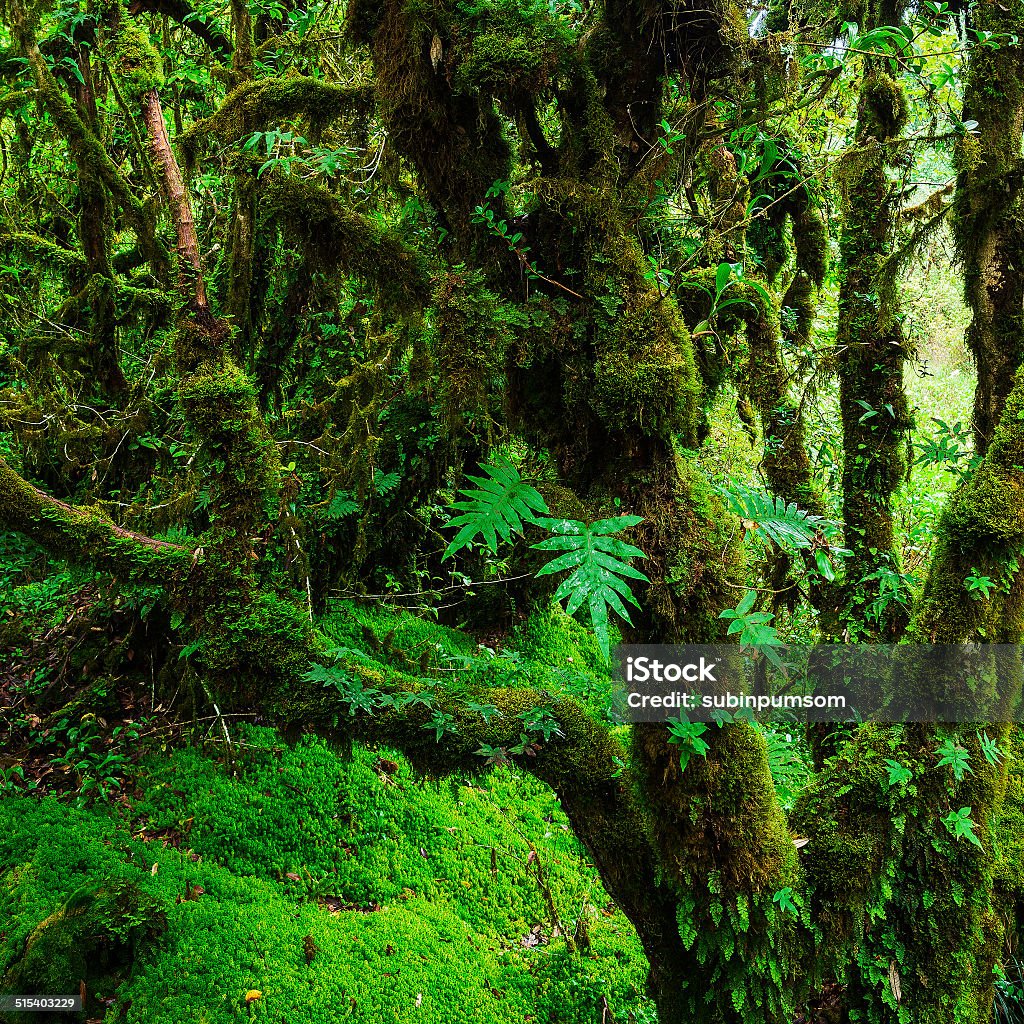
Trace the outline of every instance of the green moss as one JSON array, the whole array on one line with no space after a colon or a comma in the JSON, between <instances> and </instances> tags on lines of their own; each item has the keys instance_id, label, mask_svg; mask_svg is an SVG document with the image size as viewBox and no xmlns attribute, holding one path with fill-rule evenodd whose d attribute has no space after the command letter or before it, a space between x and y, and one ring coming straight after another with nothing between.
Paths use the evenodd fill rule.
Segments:
<instances>
[{"instance_id":1,"label":"green moss","mask_svg":"<svg viewBox=\"0 0 1024 1024\"><path fill-rule=\"evenodd\" d=\"M269 130L293 119L303 119L314 136L340 117L354 110L365 109L373 102L373 91L367 86L340 86L310 77L296 75L288 77L273 77L243 83L229 93L214 115L199 122L178 137L177 141L190 162L195 159L201 149L212 139L229 144L241 144L249 132Z\"/></svg>"},{"instance_id":2,"label":"green moss","mask_svg":"<svg viewBox=\"0 0 1024 1024\"><path fill-rule=\"evenodd\" d=\"M249 376L225 357L202 362L196 370L182 379L178 389L178 397L186 422L203 444L203 452L214 482L210 511L214 526L223 541L232 540L244 549L250 545L252 533L266 520L277 491L280 465L276 449L257 410L255 385Z\"/></svg>"},{"instance_id":3,"label":"green moss","mask_svg":"<svg viewBox=\"0 0 1024 1024\"><path fill-rule=\"evenodd\" d=\"M129 826L100 812L75 812L52 801L0 800L0 891L6 903L5 927L0 934L0 960L7 961L49 919L48 991L77 991L79 977L86 978L91 1010L104 1014L95 997L118 997L109 1018L128 1024L144 1021L222 1024L247 1014L242 1002L248 989L261 991L261 1000L247 1012L265 1020L316 1023L336 1019L339 1007L360 1019L463 1020L480 1024L513 1024L532 1014L538 1021L588 1024L602 995L616 1014L643 1013L649 1002L639 995L646 967L638 941L619 911L608 917L598 910L607 901L551 794L525 776L504 772L481 787L417 784L401 756L359 748L345 761L315 738L290 747L269 729L232 728L234 748L230 773L197 749L147 761ZM71 893L100 891L130 885L139 895L128 909L95 900L89 921L97 939L138 917L158 924L105 965L73 945L74 936L90 930L53 919ZM563 924L588 930L588 954L572 958L554 932L548 905L533 876L531 844L544 869ZM532 949L521 942L539 924L542 944Z\"/></svg>"},{"instance_id":4,"label":"green moss","mask_svg":"<svg viewBox=\"0 0 1024 1024\"><path fill-rule=\"evenodd\" d=\"M637 242L620 221L613 196L604 188L565 180L543 182L540 198L547 214L557 221L552 230L571 231L585 255L584 289L595 297L593 314L595 328L592 369L587 375L564 373L563 399L569 408L569 422L594 415L609 432L663 438L677 436L684 445L695 443L699 414L701 388L688 331L671 298L661 294L649 277L649 266Z\"/></svg>"},{"instance_id":5,"label":"green moss","mask_svg":"<svg viewBox=\"0 0 1024 1024\"><path fill-rule=\"evenodd\" d=\"M34 539L73 564L86 562L115 573L128 580L170 581L181 577L191 563L191 552L181 546L140 537L116 526L104 510L96 506L78 507L50 498L19 475L0 457L0 511L7 526Z\"/></svg>"},{"instance_id":6,"label":"green moss","mask_svg":"<svg viewBox=\"0 0 1024 1024\"><path fill-rule=\"evenodd\" d=\"M427 338L436 382L436 399L440 423L450 440L473 438L479 443L489 443L494 424L493 412L500 404L507 355L513 342L514 330L524 319L512 306L503 303L486 285L483 274L460 265L440 279L436 286L432 322Z\"/></svg>"},{"instance_id":7,"label":"green moss","mask_svg":"<svg viewBox=\"0 0 1024 1024\"><path fill-rule=\"evenodd\" d=\"M746 723L712 728L704 737L710 745L704 757L693 757L684 767L663 726L635 726L631 759L637 767L646 806L650 808L649 827L669 882L679 895L677 915L684 956L692 966L685 970L680 1019L771 1022L789 1018L796 976L794 937L796 919L787 920L774 901L775 893L798 886L796 853L772 783L763 735ZM729 992L728 1001L714 999L714 991Z\"/></svg>"},{"instance_id":8,"label":"green moss","mask_svg":"<svg viewBox=\"0 0 1024 1024\"><path fill-rule=\"evenodd\" d=\"M1 236L5 245L14 250L36 258L52 267L57 267L66 272L83 270L86 265L85 257L79 252L54 243L37 235L27 232L6 232Z\"/></svg>"},{"instance_id":9,"label":"green moss","mask_svg":"<svg viewBox=\"0 0 1024 1024\"><path fill-rule=\"evenodd\" d=\"M14 32L31 68L38 91L38 97L66 142L77 165L101 180L129 221L155 273L160 274L168 265L167 253L156 238L154 212L137 199L103 144L65 97L40 50L33 27L22 17L14 23Z\"/></svg>"},{"instance_id":10,"label":"green moss","mask_svg":"<svg viewBox=\"0 0 1024 1024\"><path fill-rule=\"evenodd\" d=\"M995 872L995 893L997 905L1010 923L1008 938L1012 948L1024 933L1024 761L1021 757L1022 738L1020 728L1016 727L1010 730L1007 746L1008 764L1006 790L993 838L998 860Z\"/></svg>"},{"instance_id":11,"label":"green moss","mask_svg":"<svg viewBox=\"0 0 1024 1024\"><path fill-rule=\"evenodd\" d=\"M423 188L457 238L464 239L471 233L471 213L494 181L509 179L510 151L503 128L490 100L467 94L455 94L444 73L438 73L430 56L435 35L440 39L446 32L443 22L450 12L431 4L408 4L401 0L388 0L372 15L362 4L355 4L349 14L349 25L361 39L370 40L376 75L377 104L397 150L416 166Z\"/></svg>"},{"instance_id":12,"label":"green moss","mask_svg":"<svg viewBox=\"0 0 1024 1024\"><path fill-rule=\"evenodd\" d=\"M130 19L124 11L119 8L112 12L111 66L122 82L126 93L133 101L137 101L144 93L163 88L164 80L159 57L147 34Z\"/></svg>"},{"instance_id":13,"label":"green moss","mask_svg":"<svg viewBox=\"0 0 1024 1024\"><path fill-rule=\"evenodd\" d=\"M488 0L473 5L472 13L449 26L446 34L454 43L442 58L447 68L454 68L453 83L458 91L480 92L514 100L532 97L553 86L557 76L567 71L572 63L572 38L565 26L551 16L548 4L509 2L505 0Z\"/></svg>"}]
</instances>

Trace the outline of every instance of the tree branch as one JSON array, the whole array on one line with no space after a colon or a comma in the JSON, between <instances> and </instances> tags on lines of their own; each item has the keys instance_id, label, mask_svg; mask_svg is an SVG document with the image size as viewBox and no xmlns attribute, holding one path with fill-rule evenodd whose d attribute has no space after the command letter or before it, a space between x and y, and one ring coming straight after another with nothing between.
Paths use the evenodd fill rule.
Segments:
<instances>
[{"instance_id":1,"label":"tree branch","mask_svg":"<svg viewBox=\"0 0 1024 1024\"><path fill-rule=\"evenodd\" d=\"M147 126L152 154L160 173L177 239L179 285L186 296L190 293L198 310L209 310L198 238L190 202L177 162L172 151L158 94L155 88L143 93L140 100L143 118Z\"/></svg>"},{"instance_id":2,"label":"tree branch","mask_svg":"<svg viewBox=\"0 0 1024 1024\"><path fill-rule=\"evenodd\" d=\"M230 41L219 29L206 23L185 0L132 0L128 10L133 16L143 12L166 15L190 31L198 38L207 44L216 57L223 63L230 61L232 54L232 46Z\"/></svg>"},{"instance_id":3,"label":"tree branch","mask_svg":"<svg viewBox=\"0 0 1024 1024\"><path fill-rule=\"evenodd\" d=\"M193 549L147 536L118 526L98 507L78 507L50 496L26 481L0 456L0 523L35 540L55 555L74 563L86 563L125 579L138 578L162 584L188 573L197 558Z\"/></svg>"}]
</instances>

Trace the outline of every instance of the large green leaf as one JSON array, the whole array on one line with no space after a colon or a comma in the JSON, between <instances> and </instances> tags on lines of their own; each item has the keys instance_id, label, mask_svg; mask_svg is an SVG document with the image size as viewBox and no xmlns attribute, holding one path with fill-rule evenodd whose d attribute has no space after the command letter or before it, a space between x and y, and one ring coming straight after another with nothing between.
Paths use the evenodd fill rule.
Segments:
<instances>
[{"instance_id":1,"label":"large green leaf","mask_svg":"<svg viewBox=\"0 0 1024 1024\"><path fill-rule=\"evenodd\" d=\"M468 546L478 537L482 537L487 548L496 555L498 548L498 538L508 543L513 533L523 534L524 524L537 522L540 515L548 515L549 511L542 495L533 487L523 481L514 466L507 459L496 459L493 464L484 464L480 468L487 475L467 477L476 487L459 491L467 499L453 502L452 508L463 513L446 524L450 528L459 528L459 532L447 547L443 557L448 558Z\"/></svg>"},{"instance_id":2,"label":"large green leaf","mask_svg":"<svg viewBox=\"0 0 1024 1024\"><path fill-rule=\"evenodd\" d=\"M791 502L787 504L783 499L747 488L735 488L721 491L732 511L743 520L748 531L760 535L762 539L775 543L780 547L802 549L811 547L819 531L830 534L837 528L837 524L820 516L811 514Z\"/></svg>"},{"instance_id":3,"label":"large green leaf","mask_svg":"<svg viewBox=\"0 0 1024 1024\"><path fill-rule=\"evenodd\" d=\"M556 599L566 601L566 612L573 614L586 603L600 647L605 655L609 654L608 613L609 607L627 622L631 622L625 603L639 607L626 578L648 582L648 578L624 559L647 557L642 550L613 536L643 521L642 517L625 515L611 519L601 520L589 525L574 520L560 519L541 519L538 524L550 529L554 536L532 546L537 549L562 552L537 571L539 576L565 571L571 572L560 584L555 595Z\"/></svg>"}]
</instances>

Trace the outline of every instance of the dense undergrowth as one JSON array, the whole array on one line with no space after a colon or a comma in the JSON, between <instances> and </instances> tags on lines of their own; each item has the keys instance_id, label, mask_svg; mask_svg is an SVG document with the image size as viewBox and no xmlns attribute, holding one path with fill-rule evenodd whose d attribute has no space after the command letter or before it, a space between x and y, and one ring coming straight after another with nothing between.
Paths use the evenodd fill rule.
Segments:
<instances>
[{"instance_id":1,"label":"dense undergrowth","mask_svg":"<svg viewBox=\"0 0 1024 1024\"><path fill-rule=\"evenodd\" d=\"M0 886L5 912L0 941L4 987L37 992L73 992L85 981L91 1017L112 1021L216 1022L248 1019L309 1020L534 1022L616 1020L652 1021L653 1012L643 992L646 966L635 932L605 893L593 865L573 837L552 793L525 774L503 767L478 778L438 783L416 779L400 754L358 746L345 753L310 735L290 744L269 728L223 721L210 741L165 752L152 751L130 764L118 799L77 808L53 796L7 794L0 802ZM386 625L404 643L441 645L451 655L481 656L468 636L408 616L346 607L323 624L336 640L356 642L367 624ZM557 615L522 629L522 667L535 672L567 656L579 665L578 679L598 687L592 642L570 619Z\"/></svg>"},{"instance_id":2,"label":"dense undergrowth","mask_svg":"<svg viewBox=\"0 0 1024 1024\"><path fill-rule=\"evenodd\" d=\"M65 665L43 664L8 691L9 725L30 738L18 774L5 764L0 805L0 893L7 909L0 931L0 975L7 990L75 992L84 980L91 1018L111 1022L273 1020L549 1022L657 1020L645 990L647 963L634 929L608 896L549 789L511 766L493 770L481 751L479 777L435 782L418 779L401 755L387 748L333 749L317 736L281 736L254 715L190 719L145 702L145 686L92 685L87 706L69 686L65 705L48 690L52 679L99 672L97 651L116 639L124 594L111 598L88 572L52 571L22 545L8 566L3 608L20 621L25 635L53 635L77 617L103 625L102 639L75 637ZM600 718L608 713L611 681L594 635L554 604L489 640L376 602L336 601L316 625L329 644L377 668L422 664L467 681L570 695ZM923 558L932 544L932 506L959 466L953 457L920 465L902 500L911 566L916 543ZM810 776L810 752L802 731L765 730L770 768L781 805L790 811ZM945 435L935 420L960 416L966 393L954 373L909 380L922 425L919 451ZM725 432L723 414L700 454L710 474L754 475L743 468L746 438ZM1018 821L1011 819L1001 829L999 887L1008 913L1019 890ZM59 710L38 720L31 709L44 696ZM782 610L788 636L800 636L801 619ZM1010 979L999 990L1014 1013L1016 989ZM827 431L811 435L825 466ZM1012 763L1009 785L1020 787L1019 765ZM137 612L145 592L128 601Z\"/></svg>"}]
</instances>

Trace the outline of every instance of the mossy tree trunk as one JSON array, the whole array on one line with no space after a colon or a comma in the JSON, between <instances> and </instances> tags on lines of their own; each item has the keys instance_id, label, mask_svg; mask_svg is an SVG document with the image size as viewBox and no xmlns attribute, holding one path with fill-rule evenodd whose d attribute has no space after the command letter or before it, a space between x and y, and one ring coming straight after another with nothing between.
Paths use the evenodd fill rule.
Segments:
<instances>
[{"instance_id":1,"label":"mossy tree trunk","mask_svg":"<svg viewBox=\"0 0 1024 1024\"><path fill-rule=\"evenodd\" d=\"M1024 483L1024 382L1020 372L1024 347L1024 233L1021 226L1024 123L1024 56L1016 45L990 50L979 46L971 53L963 115L978 122L977 135L966 135L959 144L954 233L965 272L965 295L973 317L966 338L978 370L973 423L976 449L983 461L947 502L926 584L905 637L909 642L951 644L978 642L1018 645L1024 637L1024 584L1017 563L1024 546L1024 518L1020 512ZM931 983L914 987L911 1004L914 1020L929 1024L951 1019L972 1022L991 1020L993 991L987 982L1001 953L1004 927L993 901L993 878L998 853L992 824L1000 817L1006 786L1010 726L988 725L985 731L1005 752L997 765L982 757L978 730L964 726L937 730L923 725L907 732L906 748L928 755L945 734L969 750L973 771L960 782L946 778L923 780L917 798L917 827L906 834L897 854L895 903L903 912L893 915L899 941L906 946L912 972ZM1018 35L1024 25L1022 6L984 3L972 11L976 29ZM969 806L981 845L951 842L937 808ZM998 588L982 600L967 597L967 577L981 572L1000 582ZM1020 693L1020 680L1003 680L1007 700ZM922 906L922 891L934 894L930 906Z\"/></svg>"},{"instance_id":2,"label":"mossy tree trunk","mask_svg":"<svg viewBox=\"0 0 1024 1024\"><path fill-rule=\"evenodd\" d=\"M718 636L717 613L734 600L727 582L737 563L721 565L721 552L730 548L720 505L700 476L676 455L677 442L695 445L702 397L689 333L674 301L651 280L647 259L627 222L664 164L642 168L645 133L659 122L661 74L701 47L707 60L693 63L693 87L702 91L713 74L726 74L743 43L739 10L664 13L654 5L626 3L609 10L581 56L566 52L572 89L563 98L562 142L556 149L537 136L537 118L526 117L523 144L534 147L546 174L537 184L537 205L521 225L550 309L564 302L554 339L536 336L526 357L520 350L507 370L512 386L511 422L536 444L551 451L563 480L595 519L619 509L645 517L636 539L651 557L631 639L666 642L711 640ZM773 1020L783 1013L787 931L779 928L771 896L795 877L795 852L770 781L763 739L744 725L714 734L707 762L684 771L665 727L638 728L630 759L640 784L650 847L632 878L612 880L612 891L630 907L644 890L658 892L674 906L669 921L632 916L651 959L651 987L663 1022ZM472 56L449 48L447 4L415 18L406 5L355 5L349 16L358 33L372 47L384 119L453 233L453 253L478 252L489 268L489 286L513 300L522 298L523 276L501 258L488 258L493 243L470 215L495 180L506 177L505 146L490 134L495 104L507 102L522 113L523 94L459 97L447 85ZM570 291L557 278L562 270L575 271ZM594 840L584 819L580 838L592 849ZM475 395L481 384L466 380ZM470 150L459 139L476 140Z\"/></svg>"},{"instance_id":3,"label":"mossy tree trunk","mask_svg":"<svg viewBox=\"0 0 1024 1024\"><path fill-rule=\"evenodd\" d=\"M853 552L846 565L845 612L837 625L840 633L857 639L855 623L866 624L867 636L896 640L906 622L906 607L900 600L900 557L894 534L893 499L907 473L907 451L910 417L902 380L906 348L898 309L884 308L879 295L879 271L894 246L900 189L889 174L901 159L899 140L908 116L903 88L881 67L868 62L860 92L853 152L845 158L843 230L840 241L841 276L837 352L844 455L842 479L843 511L846 545ZM886 583L897 590L886 603ZM891 20L898 11L886 11Z\"/></svg>"},{"instance_id":4,"label":"mossy tree trunk","mask_svg":"<svg viewBox=\"0 0 1024 1024\"><path fill-rule=\"evenodd\" d=\"M1002 46L996 49L976 48L971 57L963 108L964 119L977 121L977 132L965 134L957 148L958 180L954 216L954 234L965 274L965 295L973 317L966 341L975 359L978 374L973 421L976 450L982 454L990 443L1024 351L1024 160L1021 155L1021 141L1024 136L1024 59L1018 46ZM1018 33L1024 20L1019 4L979 3L972 17L979 31Z\"/></svg>"},{"instance_id":5,"label":"mossy tree trunk","mask_svg":"<svg viewBox=\"0 0 1024 1024\"><path fill-rule=\"evenodd\" d=\"M820 835L806 858L828 957L847 983L846 1004L850 1019L887 1022L983 1024L992 1018L992 972L1001 947L1002 927L992 902L996 851L992 823L998 818L1005 788L1006 763L991 763L983 756L978 729L968 726L917 726L863 729L830 760L802 804L797 820ZM1019 501L1024 487L1024 435L1020 428L1024 388L1019 376L1022 302L1017 196L1022 133L1021 57L1014 46L989 51L979 46L972 54L964 114L979 121L978 135L960 141L955 233L966 274L966 295L973 317L967 336L979 369L974 428L981 465L952 495L942 515L928 576L902 640L917 644L1019 643L1022 636L1021 584L1016 566L1024 535ZM866 766L880 758L896 759L915 774L915 791L896 800L881 790ZM964 746L972 771L959 780L937 764L936 748L944 738ZM1020 14L999 4L979 8L980 26L990 31L1017 32ZM968 807L980 845L954 839L942 818L960 807ZM970 599L965 582L973 572L1001 581L998 589L985 599ZM1007 727L989 724L985 733L1006 749ZM927 702L933 679L921 676L917 698Z\"/></svg>"}]
</instances>

